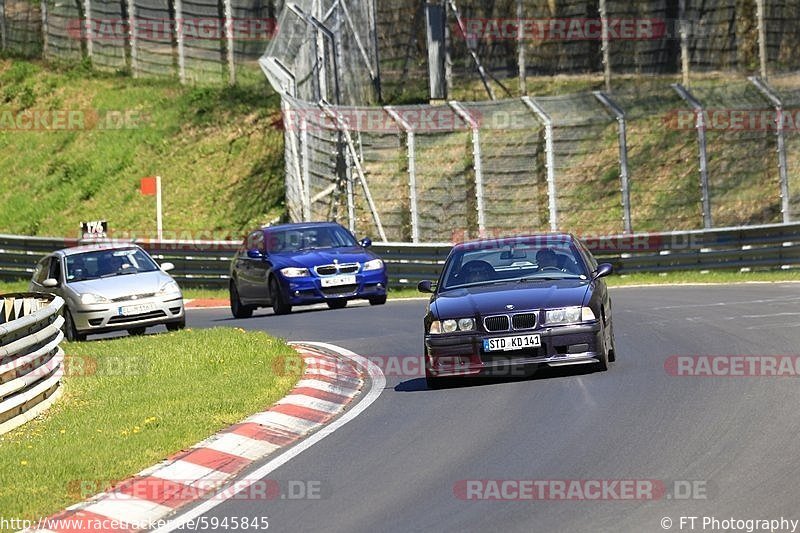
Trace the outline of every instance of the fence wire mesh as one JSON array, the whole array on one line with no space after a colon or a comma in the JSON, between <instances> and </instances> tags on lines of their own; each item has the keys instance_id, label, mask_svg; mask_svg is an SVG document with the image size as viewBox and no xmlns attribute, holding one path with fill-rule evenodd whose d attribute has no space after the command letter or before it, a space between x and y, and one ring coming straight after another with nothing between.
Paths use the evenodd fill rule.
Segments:
<instances>
[{"instance_id":1,"label":"fence wire mesh","mask_svg":"<svg viewBox=\"0 0 800 533\"><path fill-rule=\"evenodd\" d=\"M92 59L93 65L100 69L111 70L120 70L129 66L130 49L126 42L127 30L129 25L126 5L123 0L91 0L91 13L92 27L98 30L92 41L93 52Z\"/></svg>"},{"instance_id":2,"label":"fence wire mesh","mask_svg":"<svg viewBox=\"0 0 800 533\"><path fill-rule=\"evenodd\" d=\"M78 61L83 57L84 53L80 36L83 11L82 6L77 0L46 0L42 3L46 8L47 16L45 40L45 59L61 61Z\"/></svg>"},{"instance_id":3,"label":"fence wire mesh","mask_svg":"<svg viewBox=\"0 0 800 533\"><path fill-rule=\"evenodd\" d=\"M42 54L43 35L42 30L42 17L40 4L31 2L27 0L0 0L0 48L24 57L36 57Z\"/></svg>"}]
</instances>

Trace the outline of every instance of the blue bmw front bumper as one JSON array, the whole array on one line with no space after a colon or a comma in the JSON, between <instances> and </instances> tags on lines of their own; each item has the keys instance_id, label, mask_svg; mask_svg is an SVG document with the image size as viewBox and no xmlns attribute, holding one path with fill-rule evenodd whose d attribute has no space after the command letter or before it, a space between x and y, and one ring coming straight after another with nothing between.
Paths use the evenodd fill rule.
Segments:
<instances>
[{"instance_id":1,"label":"blue bmw front bumper","mask_svg":"<svg viewBox=\"0 0 800 533\"><path fill-rule=\"evenodd\" d=\"M364 299L385 296L387 288L387 275L385 269L355 273L355 283L327 286L323 280L333 278L333 276L328 278L313 276L290 278L279 276L281 287L288 302L292 305L304 305L323 302L333 299Z\"/></svg>"}]
</instances>

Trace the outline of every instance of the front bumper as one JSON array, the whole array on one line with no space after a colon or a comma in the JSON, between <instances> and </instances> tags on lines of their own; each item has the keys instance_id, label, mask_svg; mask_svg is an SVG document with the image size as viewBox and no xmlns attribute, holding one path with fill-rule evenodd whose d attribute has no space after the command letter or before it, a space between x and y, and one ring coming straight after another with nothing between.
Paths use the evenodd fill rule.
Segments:
<instances>
[{"instance_id":1,"label":"front bumper","mask_svg":"<svg viewBox=\"0 0 800 533\"><path fill-rule=\"evenodd\" d=\"M496 334L483 332L425 336L426 355L425 359L426 371L430 376L437 377L490 375L499 376L523 375L525 367L546 365L550 367L594 363L599 362L603 350L602 329L599 320L588 324L550 327L527 331L515 331ZM486 352L483 348L483 339L518 336L527 334L541 335L541 347L505 352Z\"/></svg>"},{"instance_id":2,"label":"front bumper","mask_svg":"<svg viewBox=\"0 0 800 533\"><path fill-rule=\"evenodd\" d=\"M321 277L288 278L282 277L281 284L286 299L292 305L305 305L324 302L328 300L339 299L363 299L373 297L385 296L387 288L387 276L385 269L354 274L356 279L354 284L331 287L323 287Z\"/></svg>"},{"instance_id":3,"label":"front bumper","mask_svg":"<svg viewBox=\"0 0 800 533\"><path fill-rule=\"evenodd\" d=\"M70 305L70 310L77 330L83 334L93 334L130 329L131 328L152 326L180 321L184 319L184 304L182 296L176 297L171 296L166 299L156 297L97 304L84 304ZM142 311L129 315L123 314L122 309L130 306L146 306Z\"/></svg>"}]
</instances>

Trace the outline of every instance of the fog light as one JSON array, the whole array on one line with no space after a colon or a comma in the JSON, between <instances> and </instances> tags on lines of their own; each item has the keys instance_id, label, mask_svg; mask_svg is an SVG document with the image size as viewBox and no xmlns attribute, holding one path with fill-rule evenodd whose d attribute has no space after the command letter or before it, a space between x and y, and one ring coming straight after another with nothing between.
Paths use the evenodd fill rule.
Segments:
<instances>
[{"instance_id":1,"label":"fog light","mask_svg":"<svg viewBox=\"0 0 800 533\"><path fill-rule=\"evenodd\" d=\"M578 344L570 345L567 350L567 353L572 354L584 353L589 351L589 347L587 343Z\"/></svg>"}]
</instances>

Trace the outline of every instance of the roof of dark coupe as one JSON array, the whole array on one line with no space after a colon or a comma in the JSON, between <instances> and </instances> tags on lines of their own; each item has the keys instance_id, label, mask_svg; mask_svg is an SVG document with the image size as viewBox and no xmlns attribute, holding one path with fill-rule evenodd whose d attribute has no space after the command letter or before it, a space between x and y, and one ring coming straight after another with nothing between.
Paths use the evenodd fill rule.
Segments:
<instances>
[{"instance_id":1,"label":"roof of dark coupe","mask_svg":"<svg viewBox=\"0 0 800 533\"><path fill-rule=\"evenodd\" d=\"M514 244L543 245L561 243L573 243L576 239L571 233L545 232L533 234L514 236L479 239L456 244L453 248L453 251L459 251L465 249L473 249L471 250L499 248Z\"/></svg>"}]
</instances>

